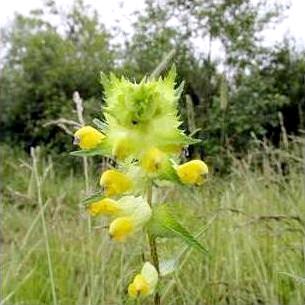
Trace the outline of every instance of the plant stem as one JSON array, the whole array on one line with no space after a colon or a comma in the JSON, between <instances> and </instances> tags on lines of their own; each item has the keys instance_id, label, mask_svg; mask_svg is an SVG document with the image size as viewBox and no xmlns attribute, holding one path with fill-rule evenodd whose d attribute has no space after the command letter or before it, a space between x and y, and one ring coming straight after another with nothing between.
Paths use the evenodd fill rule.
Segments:
<instances>
[{"instance_id":1,"label":"plant stem","mask_svg":"<svg viewBox=\"0 0 305 305\"><path fill-rule=\"evenodd\" d=\"M157 249L156 238L149 233L148 236L149 245L150 247L151 257L153 264L155 267L158 273L159 274L160 274L159 265L159 261ZM148 204L152 207L152 184L153 183L149 182L147 192L147 200ZM160 305L160 295L157 291L154 296L154 304L156 305Z\"/></svg>"}]
</instances>

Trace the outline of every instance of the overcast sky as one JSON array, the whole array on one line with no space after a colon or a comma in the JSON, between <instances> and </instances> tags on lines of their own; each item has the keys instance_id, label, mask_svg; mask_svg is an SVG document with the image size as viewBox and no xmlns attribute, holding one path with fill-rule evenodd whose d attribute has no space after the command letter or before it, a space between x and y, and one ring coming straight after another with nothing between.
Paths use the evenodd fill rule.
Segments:
<instances>
[{"instance_id":1,"label":"overcast sky","mask_svg":"<svg viewBox=\"0 0 305 305\"><path fill-rule=\"evenodd\" d=\"M85 3L90 5L98 10L104 24L109 27L115 24L115 20L120 20L120 24L127 32L133 19L131 14L134 10L144 8L144 0L84 0ZM298 45L302 45L305 46L305 0L291 0L291 8L287 13L287 17L281 24L276 26L276 28L268 30L266 33L266 42L272 44L276 41L281 41L284 35L289 34L294 37ZM2 0L0 3L0 26L4 25L12 19L16 11L24 14L28 14L30 10L42 7L43 0ZM67 7L74 1L72 0L55 0L63 7ZM274 1L282 2L282 0L276 0Z\"/></svg>"}]
</instances>

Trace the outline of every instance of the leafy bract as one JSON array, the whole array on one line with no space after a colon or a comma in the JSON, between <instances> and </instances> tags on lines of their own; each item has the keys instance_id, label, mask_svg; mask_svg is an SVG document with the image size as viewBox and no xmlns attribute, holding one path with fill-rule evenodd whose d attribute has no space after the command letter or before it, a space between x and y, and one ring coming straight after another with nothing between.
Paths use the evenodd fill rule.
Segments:
<instances>
[{"instance_id":1,"label":"leafy bract","mask_svg":"<svg viewBox=\"0 0 305 305\"><path fill-rule=\"evenodd\" d=\"M182 82L178 87L175 82L176 72L174 66L164 78L150 79L146 77L139 83L132 82L123 77L119 78L112 74L108 77L102 73L101 82L104 88L104 94L105 104L104 111L105 123L98 121L94 121L106 135L108 143L112 148L112 153L119 159L125 159L131 155L136 158L140 158L143 153L153 147L170 154L178 154L184 146L196 143L199 141L188 136L179 128L182 123L178 114L177 107L183 86Z\"/></svg>"},{"instance_id":2,"label":"leafy bract","mask_svg":"<svg viewBox=\"0 0 305 305\"><path fill-rule=\"evenodd\" d=\"M181 239L185 242L190 246L205 254L208 252L206 248L182 225L178 222L174 216L174 210L167 205L164 204L156 206L153 211L153 215L149 223L148 228L149 232L156 237L166 237L170 238L173 237L177 237Z\"/></svg>"}]
</instances>

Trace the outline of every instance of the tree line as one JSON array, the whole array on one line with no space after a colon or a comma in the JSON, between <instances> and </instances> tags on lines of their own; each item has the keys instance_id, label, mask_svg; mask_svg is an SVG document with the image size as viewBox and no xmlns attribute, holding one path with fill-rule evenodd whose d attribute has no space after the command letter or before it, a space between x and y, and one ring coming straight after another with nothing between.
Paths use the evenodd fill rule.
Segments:
<instances>
[{"instance_id":1,"label":"tree line","mask_svg":"<svg viewBox=\"0 0 305 305\"><path fill-rule=\"evenodd\" d=\"M124 75L138 81L153 71L163 57L172 50L176 50L174 61L179 77L178 82L185 81L184 95L180 102L180 111L188 123L183 127L203 140L203 146L193 148L206 155L218 155L225 147L241 154L248 149L253 138L267 138L277 146L283 125L288 134L296 134L305 129L305 91L304 84L305 64L304 49L296 48L293 39L287 37L275 45L267 47L262 43L264 30L279 21L288 7L284 4L267 5L266 1L234 0L165 0L161 2L146 0L144 10L133 15L133 32L128 36L119 25L115 28L107 29L96 11L77 0L68 11L60 10L54 1L48 1L42 10L33 10L30 16L16 15L12 23L1 29L2 57L0 80L1 87L0 96L1 110L0 114L1 140L28 150L30 146L43 145L56 153L72 149L72 144L67 136L56 126L42 127L49 121L62 117L69 118L73 115L72 93L78 91L84 102L87 123L101 105L103 90L99 81L100 72ZM104 118L101 107L100 119ZM58 20L55 25L49 20ZM222 51L216 51L216 45Z\"/></svg>"}]
</instances>

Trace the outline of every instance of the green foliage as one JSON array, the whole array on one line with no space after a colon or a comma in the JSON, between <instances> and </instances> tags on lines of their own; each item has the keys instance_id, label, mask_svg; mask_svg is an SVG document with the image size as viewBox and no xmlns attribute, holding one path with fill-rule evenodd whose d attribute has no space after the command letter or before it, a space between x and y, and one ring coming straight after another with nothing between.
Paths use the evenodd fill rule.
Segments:
<instances>
[{"instance_id":1,"label":"green foliage","mask_svg":"<svg viewBox=\"0 0 305 305\"><path fill-rule=\"evenodd\" d=\"M285 162L289 162L290 174L285 176L278 172L276 167L266 167L263 174L260 169L248 170L256 163L257 151L243 161L235 160L235 170L226 179L213 177L205 187L194 195L195 200L190 200L184 192L172 191L168 200L179 203L174 207L177 218L191 230L197 232L207 225L203 236L196 236L197 240L206 244L212 255L206 256L197 251L185 252L183 256L178 255L185 244L178 238L168 239L162 243L162 257L169 258L162 263L162 268L169 281L161 286L163 304L220 304L255 303L292 305L302 304L305 296L304 275L304 198L303 171L299 146L295 151L281 151ZM132 274L138 269L143 240L134 240L132 245L117 246L103 233L104 221L94 220L89 238L87 218L75 208L83 197L84 178L79 174L64 171L59 164L54 163L54 170L46 173L42 182L42 195L46 204L45 209L58 303L63 305L78 304L127 304L124 295ZM3 213L1 242L2 246L1 264L2 268L1 292L3 304L52 304L52 300L46 254L43 246L44 238L41 232L40 214L36 208L36 192L31 183L31 171L25 164L31 164L30 160L20 151L1 147L1 166L6 179L1 191ZM48 167L43 161L40 169L43 174ZM179 256L179 266L171 260ZM264 154L267 163L272 161ZM145 304L153 304L149 299Z\"/></svg>"},{"instance_id":2,"label":"green foliage","mask_svg":"<svg viewBox=\"0 0 305 305\"><path fill-rule=\"evenodd\" d=\"M272 49L263 48L260 43L262 31L269 25L278 22L286 3L265 6L266 2L236 1L198 1L165 1L160 5L152 1L146 1L146 10L140 13L135 27L136 31L127 47L127 73L140 70L146 72L153 69L152 67L161 56L160 51L167 52L173 47L177 49L176 61L179 75L185 79L186 94L190 95L194 105L195 120L194 125L201 130L198 135L204 142L204 150L207 155L217 155L224 149L232 149L238 153L248 148L253 133L260 138L279 132L278 112L289 108L294 118L293 121L300 121L300 116L304 117L304 110L302 106L300 115L296 111L305 95L302 89L303 54L295 51L291 45L284 44ZM221 110L223 86L222 78L218 71L218 58L221 54L215 54L214 44L219 44L223 45L222 63L230 76L226 81L227 109ZM291 71L291 77L286 80L282 77L281 82L276 81L281 73L279 67ZM205 46L204 50L199 51L194 49L193 39ZM296 100L291 90L283 90L283 85L287 88L299 88ZM163 44L158 40L162 35L166 36L168 44ZM186 116L183 98L180 105L182 115ZM201 145L196 145L195 150L203 151ZM297 73L297 78L292 76L293 71ZM158 48L152 43L159 43ZM290 121L287 116L285 123ZM299 128L294 128L294 133Z\"/></svg>"},{"instance_id":3,"label":"green foliage","mask_svg":"<svg viewBox=\"0 0 305 305\"><path fill-rule=\"evenodd\" d=\"M74 151L70 153L73 156L84 157L95 156L99 155L106 156L108 155L108 151L101 147L98 147L96 148L84 150Z\"/></svg>"},{"instance_id":4,"label":"green foliage","mask_svg":"<svg viewBox=\"0 0 305 305\"><path fill-rule=\"evenodd\" d=\"M2 88L0 98L3 109L0 117L4 132L14 140L23 143L27 146L42 143L57 142L55 147L60 150L64 142L69 142L64 138L58 137L59 133L55 128L43 128L42 125L50 120L60 117L70 116L73 108L72 101L73 92L77 90L86 101L85 106L88 113L94 108L98 107L97 101L101 96L97 79L100 70L108 71L113 64L113 55L109 43L110 35L99 22L96 12L92 14L81 2L76 2L71 11L64 15L53 10L53 15L63 17L62 24L68 24L64 34L60 34L60 26L55 27L45 21L46 17L41 14L34 14L29 17L17 16L11 28L6 31L7 53L1 75Z\"/></svg>"},{"instance_id":5,"label":"green foliage","mask_svg":"<svg viewBox=\"0 0 305 305\"><path fill-rule=\"evenodd\" d=\"M305 71L305 61L301 54L292 51L288 45L279 47L270 53L268 61L264 61L263 68L254 67L246 74L239 74L236 83L236 89L230 91L228 95L228 104L225 110L221 109L221 92L214 98L210 114L208 128L204 131L211 137L207 147L210 155L219 152L220 139L222 130L225 134L225 141L227 146L231 147L236 151L245 151L248 147L251 138L251 134L259 138L268 137L277 144L279 140L280 129L279 112L283 113L285 127L288 133L297 133L299 129L304 129L305 125L303 119L305 111L303 102L304 96L303 79Z\"/></svg>"},{"instance_id":6,"label":"green foliage","mask_svg":"<svg viewBox=\"0 0 305 305\"><path fill-rule=\"evenodd\" d=\"M86 120L100 107L99 102L102 98L98 77L100 70L107 74L110 70L133 78L138 81L150 74L170 50L176 49L175 62L177 67L178 81L185 80L185 93L191 97L194 109L194 121L191 125L199 128L198 137L204 140L205 154L214 156L227 149L240 153L248 148L253 133L259 138L268 137L277 144L281 127L279 123L278 112L282 113L287 134L297 133L304 128L304 92L303 85L304 63L304 51L295 51L292 40L287 40L275 47L265 48L260 43L263 29L279 20L286 3L266 6L266 2L240 1L164 1L161 6L156 1L147 0L145 9L134 16L133 33L123 46L113 44L114 32L106 30L95 12L89 9L80 1L76 1L73 7L67 12L60 11L53 2L49 2L42 11L33 11L29 18L18 14L10 27L2 29L2 43L6 46L0 76L1 86L0 99L1 105L0 122L2 126L1 139L6 139L27 148L42 143L59 152L72 150L69 140L57 126L42 127L45 123L60 117L70 117L72 110L72 94L77 89L84 101ZM223 82L219 67L226 71L227 108L221 109ZM185 121L185 95L178 101L182 120ZM49 22L49 15L61 21L57 27ZM195 144L195 151L203 152L203 145ZM222 46L223 52L215 51L218 45ZM184 123L183 128L188 129L188 125ZM201 44L204 48L198 49Z\"/></svg>"}]
</instances>

